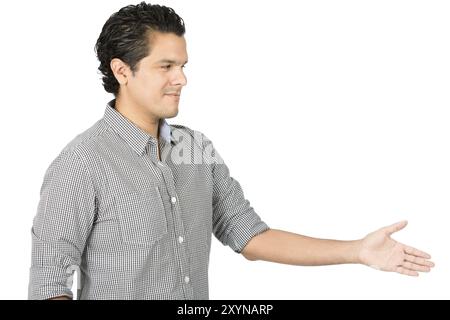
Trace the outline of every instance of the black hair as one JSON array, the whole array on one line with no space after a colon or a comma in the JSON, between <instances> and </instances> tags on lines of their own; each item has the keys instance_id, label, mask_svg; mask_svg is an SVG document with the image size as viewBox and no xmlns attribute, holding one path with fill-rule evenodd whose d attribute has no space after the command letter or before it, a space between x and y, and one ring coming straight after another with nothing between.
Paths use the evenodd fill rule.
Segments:
<instances>
[{"instance_id":1,"label":"black hair","mask_svg":"<svg viewBox=\"0 0 450 320\"><path fill-rule=\"evenodd\" d=\"M136 5L129 5L120 9L119 11L111 15L104 25L95 46L95 51L100 62L98 69L102 75L103 85L105 90L117 96L119 92L120 85L116 79L110 67L110 63L113 58L118 58L128 65L133 73L137 70L137 65L139 61L150 54L150 47L149 40L152 32L173 33L179 36L183 36L185 32L184 20L171 8L164 6L142 2Z\"/></svg>"}]
</instances>

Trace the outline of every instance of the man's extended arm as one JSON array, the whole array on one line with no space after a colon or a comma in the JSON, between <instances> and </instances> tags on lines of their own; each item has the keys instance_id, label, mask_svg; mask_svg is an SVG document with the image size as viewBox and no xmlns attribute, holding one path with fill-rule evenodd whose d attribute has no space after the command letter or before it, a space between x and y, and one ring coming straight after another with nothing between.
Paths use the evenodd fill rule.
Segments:
<instances>
[{"instance_id":1,"label":"man's extended arm","mask_svg":"<svg viewBox=\"0 0 450 320\"><path fill-rule=\"evenodd\" d=\"M270 229L252 238L241 252L248 260L262 260L287 264L308 266L350 263L361 263L383 271L393 271L407 275L417 276L419 272L428 272L435 264L427 259L431 258L429 254L397 242L391 238L391 234L404 228L408 222L404 221L380 229L367 235L363 239L352 241L344 241L313 238L280 230Z\"/></svg>"},{"instance_id":2,"label":"man's extended arm","mask_svg":"<svg viewBox=\"0 0 450 320\"><path fill-rule=\"evenodd\" d=\"M360 241L345 241L321 239L314 238L276 229L270 229L252 238L242 252L245 257L250 260L262 260L286 264L307 266L336 264L347 263L358 263L358 258L357 254Z\"/></svg>"}]
</instances>

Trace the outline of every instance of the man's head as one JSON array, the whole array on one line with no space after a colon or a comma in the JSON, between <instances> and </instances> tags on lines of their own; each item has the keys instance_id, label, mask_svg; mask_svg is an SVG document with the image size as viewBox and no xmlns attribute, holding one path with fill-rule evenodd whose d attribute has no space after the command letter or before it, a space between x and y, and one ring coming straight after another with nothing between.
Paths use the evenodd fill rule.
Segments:
<instances>
[{"instance_id":1,"label":"man's head","mask_svg":"<svg viewBox=\"0 0 450 320\"><path fill-rule=\"evenodd\" d=\"M147 4L142 1L139 5L128 5L112 15L106 22L97 41L95 48L100 64L99 69L103 76L103 85L106 91L114 94L119 99L137 108L134 112L145 113L154 118L168 118L176 116L178 109L179 95L182 88L186 83L183 67L187 61L186 43L184 37L185 29L183 20L170 8L163 6Z\"/></svg>"}]
</instances>

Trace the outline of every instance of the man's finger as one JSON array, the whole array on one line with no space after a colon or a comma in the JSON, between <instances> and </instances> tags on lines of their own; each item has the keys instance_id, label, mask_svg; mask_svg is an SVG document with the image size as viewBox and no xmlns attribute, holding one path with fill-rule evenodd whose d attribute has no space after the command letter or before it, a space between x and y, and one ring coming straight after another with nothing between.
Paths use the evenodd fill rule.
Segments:
<instances>
[{"instance_id":1,"label":"man's finger","mask_svg":"<svg viewBox=\"0 0 450 320\"><path fill-rule=\"evenodd\" d=\"M425 258L428 259L429 259L432 257L427 253L412 247L408 246L407 247L406 244L404 249L406 253L412 255Z\"/></svg>"},{"instance_id":2,"label":"man's finger","mask_svg":"<svg viewBox=\"0 0 450 320\"><path fill-rule=\"evenodd\" d=\"M410 270L401 266L399 266L396 268L396 272L402 274L410 276L417 276L419 275L418 272Z\"/></svg>"},{"instance_id":3,"label":"man's finger","mask_svg":"<svg viewBox=\"0 0 450 320\"><path fill-rule=\"evenodd\" d=\"M405 220L398 222L391 225L383 228L387 235L390 235L402 229L406 226L408 222Z\"/></svg>"},{"instance_id":4,"label":"man's finger","mask_svg":"<svg viewBox=\"0 0 450 320\"><path fill-rule=\"evenodd\" d=\"M434 267L434 263L431 261L430 261L418 256L407 254L405 254L405 260L413 263L429 267Z\"/></svg>"},{"instance_id":5,"label":"man's finger","mask_svg":"<svg viewBox=\"0 0 450 320\"><path fill-rule=\"evenodd\" d=\"M402 265L405 268L413 271L428 272L430 271L430 267L425 266L413 263L408 261L404 261Z\"/></svg>"}]
</instances>

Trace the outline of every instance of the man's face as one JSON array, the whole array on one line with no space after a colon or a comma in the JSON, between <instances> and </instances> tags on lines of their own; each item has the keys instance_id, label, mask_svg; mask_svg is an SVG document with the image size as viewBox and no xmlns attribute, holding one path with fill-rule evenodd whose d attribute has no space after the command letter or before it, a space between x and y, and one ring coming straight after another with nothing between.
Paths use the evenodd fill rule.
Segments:
<instances>
[{"instance_id":1,"label":"man's face","mask_svg":"<svg viewBox=\"0 0 450 320\"><path fill-rule=\"evenodd\" d=\"M171 118L176 116L178 112L178 106L182 87L186 85L187 81L183 69L188 60L185 39L172 33L162 33L156 32L151 36L150 49L150 54L141 60L138 64L134 76L129 77L126 87L121 89L127 90L126 97L142 112L147 114L151 117L158 118Z\"/></svg>"}]
</instances>

